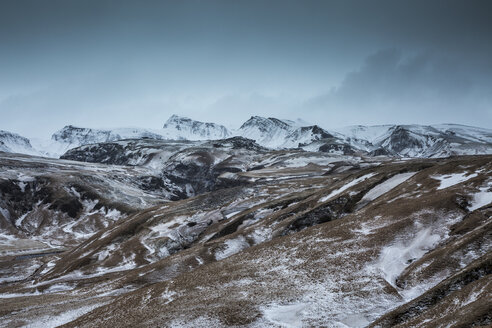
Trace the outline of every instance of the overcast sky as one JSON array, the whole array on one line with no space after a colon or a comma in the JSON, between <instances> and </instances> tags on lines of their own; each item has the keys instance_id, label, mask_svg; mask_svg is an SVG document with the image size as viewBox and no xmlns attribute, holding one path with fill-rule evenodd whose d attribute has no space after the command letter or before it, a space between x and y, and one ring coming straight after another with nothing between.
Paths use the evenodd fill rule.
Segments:
<instances>
[{"instance_id":1,"label":"overcast sky","mask_svg":"<svg viewBox=\"0 0 492 328\"><path fill-rule=\"evenodd\" d=\"M46 137L67 124L89 127L115 127L132 126L160 128L169 116L174 113L205 121L211 121L237 127L252 115L270 116L294 119L299 117L327 128L355 124L412 123L426 124L451 122L492 128L492 1L463 0L387 1L252 1L208 1L2 0L0 4L0 128L27 136Z\"/></svg>"}]
</instances>

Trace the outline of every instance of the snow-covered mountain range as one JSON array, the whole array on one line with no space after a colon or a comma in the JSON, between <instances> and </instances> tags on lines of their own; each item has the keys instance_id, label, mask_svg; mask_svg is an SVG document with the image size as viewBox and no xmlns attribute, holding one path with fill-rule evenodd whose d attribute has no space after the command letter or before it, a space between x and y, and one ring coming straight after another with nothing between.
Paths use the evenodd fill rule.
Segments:
<instances>
[{"instance_id":1,"label":"snow-covered mountain range","mask_svg":"<svg viewBox=\"0 0 492 328\"><path fill-rule=\"evenodd\" d=\"M492 155L413 159L396 157L429 157L490 152L491 130L455 125L421 126L417 125L357 126L330 132L318 126L271 118L253 117L236 130L227 130L233 137L212 140L167 140L165 133L173 130L201 139L221 131L221 126L173 117L163 131L139 129L96 130L68 126L54 134L49 143L70 149L58 159L9 153L29 150L29 139L3 132L0 165L0 327L36 326L103 327L342 327L434 327L438 319L445 326L490 326L492 242Z\"/></svg>"},{"instance_id":2,"label":"snow-covered mountain range","mask_svg":"<svg viewBox=\"0 0 492 328\"><path fill-rule=\"evenodd\" d=\"M368 151L375 155L388 155L404 157L445 157L455 155L465 155L488 154L492 153L492 130L455 124L441 124L439 125L405 125L351 126L335 130L340 138L354 147Z\"/></svg>"},{"instance_id":3,"label":"snow-covered mountain range","mask_svg":"<svg viewBox=\"0 0 492 328\"><path fill-rule=\"evenodd\" d=\"M378 155L402 157L444 157L457 155L492 154L492 130L455 124L425 125L402 125L350 126L337 129L327 130L317 125L313 125L301 120L295 121L253 116L241 125L239 129L231 129L219 124L198 121L176 115L172 115L160 129L125 128L111 129L96 129L66 126L52 135L51 140L29 140L18 135L7 132L0 133L0 151L42 155L49 157L59 157L67 151L85 145L116 141L126 139L188 140L192 141L224 139L235 136L239 136L254 140L260 145L272 149L300 148L310 151L318 151L348 155L353 154Z\"/></svg>"}]
</instances>

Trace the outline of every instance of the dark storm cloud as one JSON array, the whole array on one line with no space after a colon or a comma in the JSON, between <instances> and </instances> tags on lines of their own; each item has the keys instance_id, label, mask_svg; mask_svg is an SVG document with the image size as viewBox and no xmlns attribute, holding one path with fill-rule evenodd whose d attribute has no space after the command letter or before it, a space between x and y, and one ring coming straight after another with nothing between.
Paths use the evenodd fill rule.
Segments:
<instances>
[{"instance_id":1,"label":"dark storm cloud","mask_svg":"<svg viewBox=\"0 0 492 328\"><path fill-rule=\"evenodd\" d=\"M0 128L30 134L48 133L67 123L91 126L139 125L149 127L160 127L167 116L175 112L201 119L237 124L252 114L287 117L304 116L328 125L416 120L408 114L408 108L420 108L423 116L416 123L435 121L446 111L446 120L487 126L491 108L490 91L492 76L492 1L345 1L213 1L3 0L0 6ZM473 114L463 118L463 108Z\"/></svg>"},{"instance_id":2,"label":"dark storm cloud","mask_svg":"<svg viewBox=\"0 0 492 328\"><path fill-rule=\"evenodd\" d=\"M374 124L384 122L418 122L423 120L433 123L452 120L457 123L470 123L482 125L492 122L492 79L484 78L490 73L490 67L480 65L478 62L464 60L448 55L428 52L405 56L398 49L385 49L368 57L360 69L348 74L340 85L327 93L313 98L303 105L307 108L317 108L321 115L338 113L341 118L337 123L342 124L350 117L357 116L360 120Z\"/></svg>"}]
</instances>

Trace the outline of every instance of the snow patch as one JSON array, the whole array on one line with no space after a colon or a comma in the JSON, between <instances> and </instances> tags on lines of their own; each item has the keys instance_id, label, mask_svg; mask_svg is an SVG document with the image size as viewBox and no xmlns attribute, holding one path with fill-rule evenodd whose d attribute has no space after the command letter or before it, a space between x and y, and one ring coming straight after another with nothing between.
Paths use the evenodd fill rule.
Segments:
<instances>
[{"instance_id":1,"label":"snow patch","mask_svg":"<svg viewBox=\"0 0 492 328\"><path fill-rule=\"evenodd\" d=\"M376 186L366 193L359 203L360 204L364 203L369 202L377 198L386 193L407 180L417 173L415 172L411 172L405 173L398 174L392 177L380 184Z\"/></svg>"},{"instance_id":2,"label":"snow patch","mask_svg":"<svg viewBox=\"0 0 492 328\"><path fill-rule=\"evenodd\" d=\"M476 173L470 174L466 172L462 172L464 173L457 173L444 175L436 176L431 176L432 179L438 180L440 181L440 185L437 189L437 190L441 190L455 185L466 181L479 175Z\"/></svg>"},{"instance_id":3,"label":"snow patch","mask_svg":"<svg viewBox=\"0 0 492 328\"><path fill-rule=\"evenodd\" d=\"M244 236L239 236L238 238L226 240L224 244L225 248L216 252L215 256L216 260L221 260L231 256L249 247L250 246L246 240Z\"/></svg>"},{"instance_id":4,"label":"snow patch","mask_svg":"<svg viewBox=\"0 0 492 328\"><path fill-rule=\"evenodd\" d=\"M16 220L15 225L18 227L20 227L22 223L25 218L29 213L28 211L27 213L26 213L22 215Z\"/></svg>"},{"instance_id":5,"label":"snow patch","mask_svg":"<svg viewBox=\"0 0 492 328\"><path fill-rule=\"evenodd\" d=\"M302 317L304 312L308 305L304 303L298 303L300 304L282 305L276 305L269 308L263 310L264 315L265 319L282 327L293 328L302 327Z\"/></svg>"},{"instance_id":6,"label":"snow patch","mask_svg":"<svg viewBox=\"0 0 492 328\"><path fill-rule=\"evenodd\" d=\"M228 219L239 213L243 211L244 210L237 210L239 211L235 211L225 215L226 219Z\"/></svg>"},{"instance_id":7,"label":"snow patch","mask_svg":"<svg viewBox=\"0 0 492 328\"><path fill-rule=\"evenodd\" d=\"M328 195L319 199L320 203L324 202L333 197L338 195L344 191L356 185L361 182L367 180L377 174L375 173L370 173L355 179L339 188L339 189L334 190Z\"/></svg>"},{"instance_id":8,"label":"snow patch","mask_svg":"<svg viewBox=\"0 0 492 328\"><path fill-rule=\"evenodd\" d=\"M379 258L375 266L378 271L383 275L384 279L394 287L396 287L395 283L396 279L410 263L422 257L427 251L431 249L441 240L441 236L437 234L432 234L431 228L427 228L418 232L413 240L405 244L400 242L386 247L382 250Z\"/></svg>"},{"instance_id":9,"label":"snow patch","mask_svg":"<svg viewBox=\"0 0 492 328\"><path fill-rule=\"evenodd\" d=\"M487 186L485 187L480 188L479 192L474 194L472 202L470 207L469 208L470 211L473 211L491 203L492 203L492 182L489 182Z\"/></svg>"},{"instance_id":10,"label":"snow patch","mask_svg":"<svg viewBox=\"0 0 492 328\"><path fill-rule=\"evenodd\" d=\"M42 293L38 291L36 291L32 293L4 293L0 294L0 299L7 298L25 297L41 295Z\"/></svg>"},{"instance_id":11,"label":"snow patch","mask_svg":"<svg viewBox=\"0 0 492 328\"><path fill-rule=\"evenodd\" d=\"M177 293L174 291L169 291L166 287L166 291L162 293L161 297L166 300L164 304L167 304L173 301L174 299L174 297Z\"/></svg>"},{"instance_id":12,"label":"snow patch","mask_svg":"<svg viewBox=\"0 0 492 328\"><path fill-rule=\"evenodd\" d=\"M57 327L72 321L96 308L101 306L105 304L98 304L81 307L77 309L67 311L56 316L45 316L40 318L38 317L35 322L26 325L26 327L31 328L40 328L53 327Z\"/></svg>"}]
</instances>

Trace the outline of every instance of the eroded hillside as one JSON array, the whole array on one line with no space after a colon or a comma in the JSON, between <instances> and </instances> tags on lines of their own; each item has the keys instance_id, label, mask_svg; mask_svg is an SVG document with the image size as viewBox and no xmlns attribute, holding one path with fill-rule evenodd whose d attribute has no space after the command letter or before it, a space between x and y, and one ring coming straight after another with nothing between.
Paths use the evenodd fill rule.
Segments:
<instances>
[{"instance_id":1,"label":"eroded hillside","mask_svg":"<svg viewBox=\"0 0 492 328\"><path fill-rule=\"evenodd\" d=\"M218 326L277 327L450 326L485 326L491 324L492 174L492 156L470 156L441 159L398 160L381 157L370 158L295 151L269 151L251 144L233 141L201 143L185 149L174 146L173 154L166 154L167 148L138 148L139 158L127 143L117 143L124 149L108 153L110 158L131 160L131 166L87 163L2 154L0 161L1 204L0 315L4 326L128 327L211 327ZM87 156L95 155L88 149Z\"/></svg>"}]
</instances>

